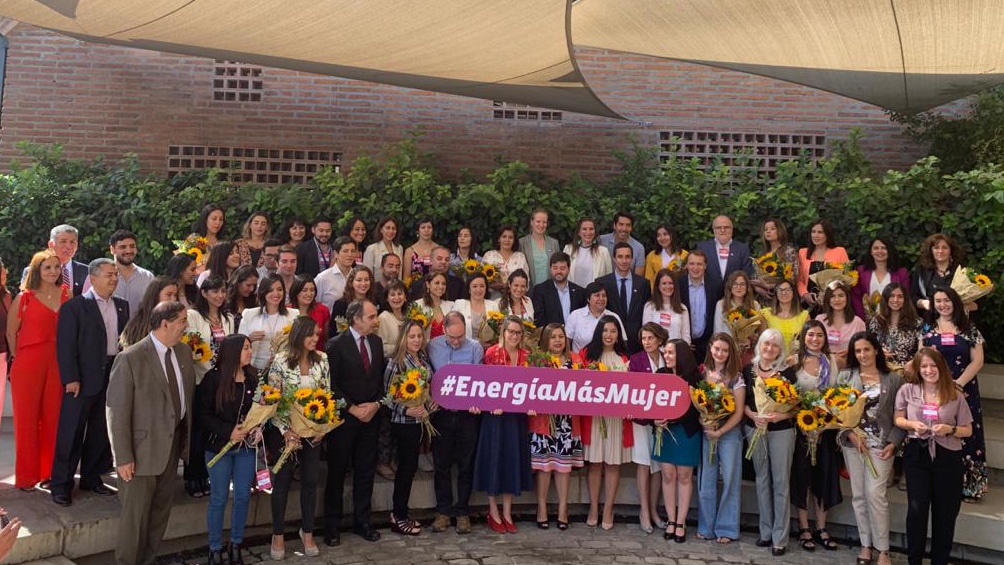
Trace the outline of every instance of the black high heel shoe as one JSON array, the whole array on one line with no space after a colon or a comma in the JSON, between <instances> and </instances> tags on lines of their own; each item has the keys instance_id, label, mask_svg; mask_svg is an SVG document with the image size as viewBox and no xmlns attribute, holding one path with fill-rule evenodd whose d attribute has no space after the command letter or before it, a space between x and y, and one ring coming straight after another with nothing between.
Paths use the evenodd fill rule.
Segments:
<instances>
[{"instance_id":1,"label":"black high heel shoe","mask_svg":"<svg viewBox=\"0 0 1004 565\"><path fill-rule=\"evenodd\" d=\"M228 548L229 565L245 565L243 557L242 549L241 544L235 544L231 543Z\"/></svg>"},{"instance_id":2,"label":"black high heel shoe","mask_svg":"<svg viewBox=\"0 0 1004 565\"><path fill-rule=\"evenodd\" d=\"M675 532L676 526L675 522L667 522L667 525L663 535L664 539L668 541L675 539Z\"/></svg>"},{"instance_id":3,"label":"black high heel shoe","mask_svg":"<svg viewBox=\"0 0 1004 565\"><path fill-rule=\"evenodd\" d=\"M223 550L210 550L207 565L223 565Z\"/></svg>"}]
</instances>

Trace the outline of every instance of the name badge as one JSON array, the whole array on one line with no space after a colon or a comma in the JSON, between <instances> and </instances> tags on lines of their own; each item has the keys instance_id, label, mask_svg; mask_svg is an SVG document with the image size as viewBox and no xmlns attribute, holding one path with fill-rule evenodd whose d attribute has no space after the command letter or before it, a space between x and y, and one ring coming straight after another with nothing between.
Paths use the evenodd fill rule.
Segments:
<instances>
[{"instance_id":1,"label":"name badge","mask_svg":"<svg viewBox=\"0 0 1004 565\"><path fill-rule=\"evenodd\" d=\"M834 346L840 342L841 338L841 334L839 330L830 329L827 334L828 341L831 346Z\"/></svg>"},{"instance_id":2,"label":"name badge","mask_svg":"<svg viewBox=\"0 0 1004 565\"><path fill-rule=\"evenodd\" d=\"M938 405L934 403L924 403L922 406L922 417L926 420L935 421L939 418L938 409Z\"/></svg>"},{"instance_id":3,"label":"name badge","mask_svg":"<svg viewBox=\"0 0 1004 565\"><path fill-rule=\"evenodd\" d=\"M660 312L660 325L664 327L670 327L672 320L672 314L667 312Z\"/></svg>"},{"instance_id":4,"label":"name badge","mask_svg":"<svg viewBox=\"0 0 1004 565\"><path fill-rule=\"evenodd\" d=\"M941 344L944 346L952 346L956 345L956 338L955 334L950 333L946 334L941 334Z\"/></svg>"},{"instance_id":5,"label":"name badge","mask_svg":"<svg viewBox=\"0 0 1004 565\"><path fill-rule=\"evenodd\" d=\"M728 248L719 248L718 251L718 255L720 259L728 259L730 254Z\"/></svg>"}]
</instances>

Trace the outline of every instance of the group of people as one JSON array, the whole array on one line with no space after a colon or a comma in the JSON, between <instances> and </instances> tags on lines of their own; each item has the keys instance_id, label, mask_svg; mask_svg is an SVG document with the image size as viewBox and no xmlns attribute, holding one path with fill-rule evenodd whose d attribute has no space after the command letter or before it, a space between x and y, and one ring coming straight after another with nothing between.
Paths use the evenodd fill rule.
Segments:
<instances>
[{"instance_id":1,"label":"group of people","mask_svg":"<svg viewBox=\"0 0 1004 565\"><path fill-rule=\"evenodd\" d=\"M886 485L900 456L909 498L907 525L909 563L919 565L926 549L928 516L932 514L931 563L946 563L961 502L986 495L987 474L977 376L983 362L983 339L950 281L963 256L952 238L938 233L924 241L919 266L909 275L888 239L875 238L857 266L857 285L838 279L820 288L811 275L849 260L825 219L812 224L808 248L795 249L780 219L764 221L759 249L787 267L783 278L766 277L726 216L714 218L713 237L685 250L672 226L660 225L649 253L633 236L631 214L617 213L610 233L600 235L593 219L579 221L574 241L562 247L548 234L549 213L534 209L525 236L505 225L483 256L472 227L462 227L448 247L435 242L433 222L419 219L413 244L402 248L398 221L389 217L378 223L367 246L367 224L355 217L336 238L333 221L292 219L276 231L267 213L251 213L238 239L226 241L226 210L208 204L192 230L208 244L208 258L182 251L171 258L162 277L136 265L137 237L124 229L109 237L109 259L75 262L78 232L68 224L52 228L48 248L33 255L16 298L0 288L10 372L15 424L17 488L28 491L43 485L57 505L71 506L76 469L81 490L112 497L101 475L117 469L123 510L116 553L118 564L150 563L167 525L178 459L185 460L184 483L189 496L208 496L209 563L241 563L244 526L258 468L271 467L286 445L297 445L293 459L272 476L273 560L285 558L286 502L296 468L299 473L303 552L316 556L315 505L321 458L329 465L323 497L323 542L339 546L345 476L352 465L352 531L370 542L380 538L369 517L376 471L394 481L391 530L417 536L425 526L410 517L408 503L421 452L432 452L436 505L431 531L471 532L470 495L476 490L488 496L488 526L497 533L517 532L511 501L524 491L536 490L538 528L551 528L547 502L552 475L558 499L556 529L567 530L570 472L585 467L590 500L586 526L612 529L621 464L636 464L640 529L683 544L697 480L697 537L727 544L738 539L743 445L759 429L764 437L751 449L760 513L758 545L785 554L794 504L799 528L794 537L804 552L838 547L826 531L826 511L842 502L838 468L847 466L861 543L859 561L890 565ZM385 407L381 402L393 377L417 368L432 372L449 363L525 366L532 347L549 353L565 368L601 362L608 370L674 374L696 387L702 379L731 389L737 409L714 425L703 421L694 407L673 421L449 410L434 405ZM753 395L756 380L780 377L805 390L846 383L868 398L859 434L823 432L810 458L810 445L789 414L761 412ZM300 438L282 415L255 431L241 426L263 382L287 394L301 388L323 389L344 401L343 424L322 438ZM752 336L738 333L728 319L733 309L761 314L764 326ZM224 511L232 484L233 502L229 543L223 544ZM667 520L658 512L660 490ZM428 421L438 434L422 433Z\"/></svg>"}]
</instances>

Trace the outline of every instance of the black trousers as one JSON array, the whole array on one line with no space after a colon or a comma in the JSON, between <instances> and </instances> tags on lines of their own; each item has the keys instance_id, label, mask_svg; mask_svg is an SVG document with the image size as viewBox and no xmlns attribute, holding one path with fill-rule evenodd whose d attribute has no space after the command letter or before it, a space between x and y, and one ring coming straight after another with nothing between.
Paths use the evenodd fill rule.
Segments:
<instances>
[{"instance_id":1,"label":"black trousers","mask_svg":"<svg viewBox=\"0 0 1004 565\"><path fill-rule=\"evenodd\" d=\"M209 477L206 462L204 457L190 457L189 461L185 463L184 468L183 477L185 481L206 481ZM193 454L202 454L206 452L205 438L205 434L200 425L198 418L189 418L191 433L189 440L189 452Z\"/></svg>"},{"instance_id":2,"label":"black trousers","mask_svg":"<svg viewBox=\"0 0 1004 565\"><path fill-rule=\"evenodd\" d=\"M379 438L379 414L365 424L346 412L345 422L326 437L328 469L324 499L325 524L328 532L337 531L343 515L343 496L345 476L351 461L353 468L353 518L355 527L370 525L371 505Z\"/></svg>"},{"instance_id":3,"label":"black trousers","mask_svg":"<svg viewBox=\"0 0 1004 565\"><path fill-rule=\"evenodd\" d=\"M108 471L113 463L108 434L105 407L106 394L103 392L95 396L83 397L64 393L61 403L51 478L51 493L70 495L74 486L74 476L79 463L80 469L80 488L85 489L92 489L103 483L100 474ZM111 367L110 359L104 370L106 383Z\"/></svg>"},{"instance_id":4,"label":"black trousers","mask_svg":"<svg viewBox=\"0 0 1004 565\"><path fill-rule=\"evenodd\" d=\"M906 523L908 564L921 565L927 541L928 518L931 517L931 565L947 565L953 543L956 519L961 507L964 466L962 452L949 450L937 445L933 461L929 453L927 441L910 440L904 451L904 470L907 482L908 509Z\"/></svg>"},{"instance_id":5,"label":"black trousers","mask_svg":"<svg viewBox=\"0 0 1004 565\"><path fill-rule=\"evenodd\" d=\"M285 526L285 515L290 488L293 481L294 469L299 465L301 486L300 495L302 529L308 533L313 531L316 512L316 493L319 476L321 445L312 446L307 440L303 440L301 448L295 451L277 473L272 476L273 490L271 495L272 527L274 535L283 535ZM284 446L283 438L276 427L266 426L265 433L266 450L268 457L267 463L271 469L280 455Z\"/></svg>"},{"instance_id":6,"label":"black trousers","mask_svg":"<svg viewBox=\"0 0 1004 565\"><path fill-rule=\"evenodd\" d=\"M393 496L393 515L398 520L403 520L409 518L409 510L408 506L414 477L418 468L418 456L422 441L423 425L416 424L390 423L390 431L397 447L398 468L395 474Z\"/></svg>"},{"instance_id":7,"label":"black trousers","mask_svg":"<svg viewBox=\"0 0 1004 565\"><path fill-rule=\"evenodd\" d=\"M704 335L700 337L692 338L691 342L696 362L700 365L700 364L704 363L707 353L710 339L714 333L711 327L705 329Z\"/></svg>"},{"instance_id":8,"label":"black trousers","mask_svg":"<svg viewBox=\"0 0 1004 565\"><path fill-rule=\"evenodd\" d=\"M472 491L474 459L479 431L479 417L464 411L440 410L431 415L431 421L440 435L432 438L431 445L434 462L434 487L436 498L436 512L447 515L464 516L469 515L469 502ZM458 468L457 489L457 499L454 505L452 479L452 469L455 464Z\"/></svg>"}]
</instances>

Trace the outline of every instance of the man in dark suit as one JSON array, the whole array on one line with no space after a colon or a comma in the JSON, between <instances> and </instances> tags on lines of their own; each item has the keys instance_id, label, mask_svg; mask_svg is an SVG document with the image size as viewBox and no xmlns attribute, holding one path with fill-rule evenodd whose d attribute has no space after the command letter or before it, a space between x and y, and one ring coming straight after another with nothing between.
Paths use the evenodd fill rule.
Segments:
<instances>
[{"instance_id":1,"label":"man in dark suit","mask_svg":"<svg viewBox=\"0 0 1004 565\"><path fill-rule=\"evenodd\" d=\"M177 459L188 460L188 442L195 382L195 374L191 349L180 341L187 327L187 311L180 302L162 302L153 309L150 321L151 334L118 355L112 367L106 402L109 433L117 471L120 479L119 490L121 504L115 560L117 565L151 565L156 558L158 547L166 530L177 485Z\"/></svg>"},{"instance_id":2,"label":"man in dark suit","mask_svg":"<svg viewBox=\"0 0 1004 565\"><path fill-rule=\"evenodd\" d=\"M585 293L583 288L567 280L570 268L570 257L565 253L560 251L551 255L549 261L551 278L535 286L532 295L534 310L534 323L538 328L542 328L551 323L565 324L569 313L586 305Z\"/></svg>"},{"instance_id":3,"label":"man in dark suit","mask_svg":"<svg viewBox=\"0 0 1004 565\"><path fill-rule=\"evenodd\" d=\"M609 298L608 307L619 316L624 326L629 353L633 354L641 350L638 334L643 323L644 306L651 296L650 284L645 278L634 273L633 268L634 258L632 246L626 242L617 242L614 247L614 272L596 279L604 287Z\"/></svg>"},{"instance_id":4,"label":"man in dark suit","mask_svg":"<svg viewBox=\"0 0 1004 565\"><path fill-rule=\"evenodd\" d=\"M447 275L447 288L445 300L454 301L461 299L465 299L469 297L463 280L457 277L449 276L449 267L450 253L448 249L444 247L439 246L432 249L430 253L430 266L429 275L436 273L442 273ZM425 290L426 276L412 284L409 290L409 298L412 300L419 300L424 296Z\"/></svg>"},{"instance_id":5,"label":"man in dark suit","mask_svg":"<svg viewBox=\"0 0 1004 565\"><path fill-rule=\"evenodd\" d=\"M724 283L730 274L736 271L742 270L752 277L753 271L749 245L733 240L733 225L731 219L726 216L718 216L713 221L714 238L709 240L698 243L697 248L705 253L707 260L706 282L711 287L713 299L712 306L725 295Z\"/></svg>"},{"instance_id":6,"label":"man in dark suit","mask_svg":"<svg viewBox=\"0 0 1004 565\"><path fill-rule=\"evenodd\" d=\"M707 280L707 257L703 250L695 249L688 254L686 270L676 281L676 291L679 295L682 303L687 306L689 312L691 325L691 345L698 363L703 363L706 354L708 342L713 333L714 321L714 308L717 301L712 295L712 290Z\"/></svg>"},{"instance_id":7,"label":"man in dark suit","mask_svg":"<svg viewBox=\"0 0 1004 565\"><path fill-rule=\"evenodd\" d=\"M63 224L50 229L50 238L47 245L59 258L61 266L61 284L70 288L72 296L78 296L90 289L90 283L88 279L88 265L73 260L78 248L78 232L76 228L67 224ZM26 266L22 273L21 281L23 283L27 275L28 268Z\"/></svg>"},{"instance_id":8,"label":"man in dark suit","mask_svg":"<svg viewBox=\"0 0 1004 565\"><path fill-rule=\"evenodd\" d=\"M72 503L71 494L74 484L74 473L80 463L80 488L106 497L115 493L102 482L101 474L110 468L112 460L105 413L105 396L112 364L118 352L118 339L129 319L129 306L126 300L113 296L118 280L116 265L111 259L101 258L91 262L89 269L91 290L64 303L60 308L57 329L57 355L60 378L65 390L60 410L51 479L51 493L53 501L60 506L68 506Z\"/></svg>"},{"instance_id":9,"label":"man in dark suit","mask_svg":"<svg viewBox=\"0 0 1004 565\"><path fill-rule=\"evenodd\" d=\"M332 266L332 248L330 243L332 232L332 223L330 219L322 218L316 220L311 228L313 237L296 246L297 264L296 274L308 273L311 277L316 277L318 273L327 269Z\"/></svg>"},{"instance_id":10,"label":"man in dark suit","mask_svg":"<svg viewBox=\"0 0 1004 565\"><path fill-rule=\"evenodd\" d=\"M353 463L353 504L355 533L368 541L378 541L381 535L370 525L371 503L377 457L377 447L379 435L379 419L375 417L380 409L380 401L384 395L383 376L384 359L382 339L372 333L377 324L378 309L371 301L362 299L349 304L345 313L350 329L327 341L326 348L331 374L331 390L346 402L344 423L327 436L328 468L324 500L326 530L324 540L328 546L340 545L339 527L343 513L343 486L349 462Z\"/></svg>"}]
</instances>

